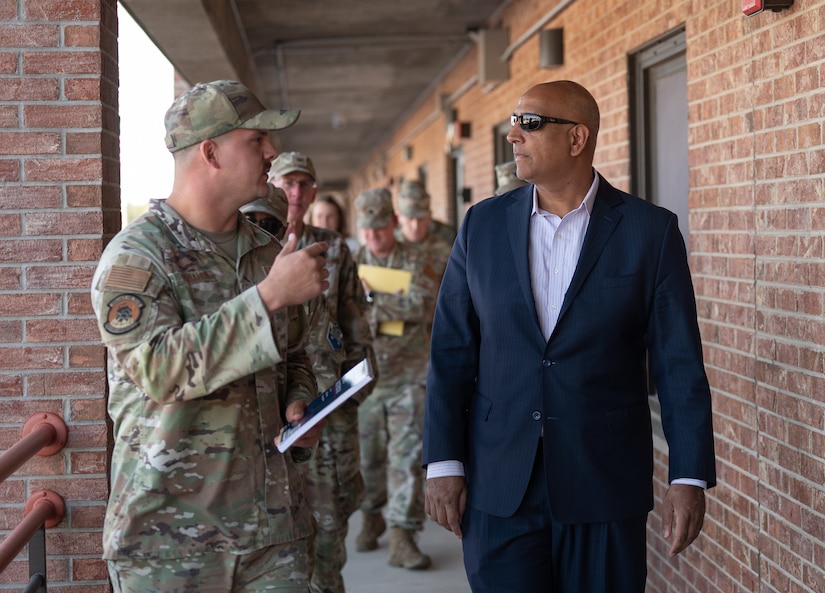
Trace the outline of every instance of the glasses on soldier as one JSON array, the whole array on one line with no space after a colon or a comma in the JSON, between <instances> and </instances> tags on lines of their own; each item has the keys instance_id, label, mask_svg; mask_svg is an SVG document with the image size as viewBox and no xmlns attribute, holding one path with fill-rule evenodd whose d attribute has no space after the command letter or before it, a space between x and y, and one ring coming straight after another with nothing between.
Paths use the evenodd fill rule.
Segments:
<instances>
[{"instance_id":1,"label":"glasses on soldier","mask_svg":"<svg viewBox=\"0 0 825 593\"><path fill-rule=\"evenodd\" d=\"M270 218L264 220L259 223L259 226L264 230L275 236L283 229L283 225L281 221L275 218Z\"/></svg>"},{"instance_id":2,"label":"glasses on soldier","mask_svg":"<svg viewBox=\"0 0 825 593\"><path fill-rule=\"evenodd\" d=\"M247 220L273 235L277 236L278 232L283 228L283 223L275 217L267 217L259 218L253 213L245 214Z\"/></svg>"},{"instance_id":3,"label":"glasses on soldier","mask_svg":"<svg viewBox=\"0 0 825 593\"><path fill-rule=\"evenodd\" d=\"M565 119L545 116L529 113L518 115L512 114L510 118L512 127L518 125L523 131L535 131L541 128L544 123L580 125L574 121Z\"/></svg>"},{"instance_id":4,"label":"glasses on soldier","mask_svg":"<svg viewBox=\"0 0 825 593\"><path fill-rule=\"evenodd\" d=\"M282 186L286 188L292 189L297 187L301 190L306 190L310 188L315 186L315 182L305 180L286 179L282 181Z\"/></svg>"}]
</instances>

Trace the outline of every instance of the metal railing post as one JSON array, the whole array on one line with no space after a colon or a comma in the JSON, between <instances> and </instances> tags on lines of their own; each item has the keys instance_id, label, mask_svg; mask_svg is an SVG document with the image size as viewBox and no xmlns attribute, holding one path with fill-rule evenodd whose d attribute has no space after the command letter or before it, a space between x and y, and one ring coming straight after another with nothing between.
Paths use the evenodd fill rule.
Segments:
<instances>
[{"instance_id":1,"label":"metal railing post","mask_svg":"<svg viewBox=\"0 0 825 593\"><path fill-rule=\"evenodd\" d=\"M29 583L22 593L47 593L47 576L45 530L45 525L41 525L29 541L28 546L28 556L30 580Z\"/></svg>"},{"instance_id":2,"label":"metal railing post","mask_svg":"<svg viewBox=\"0 0 825 593\"><path fill-rule=\"evenodd\" d=\"M47 589L45 576L41 574L37 574L32 576L28 584L21 593L46 593Z\"/></svg>"}]
</instances>

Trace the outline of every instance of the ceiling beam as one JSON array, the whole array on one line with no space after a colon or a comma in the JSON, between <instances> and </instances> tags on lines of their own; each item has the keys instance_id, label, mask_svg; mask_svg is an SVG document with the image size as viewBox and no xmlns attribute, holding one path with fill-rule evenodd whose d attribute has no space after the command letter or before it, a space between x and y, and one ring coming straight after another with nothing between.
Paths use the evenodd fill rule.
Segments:
<instances>
[{"instance_id":1,"label":"ceiling beam","mask_svg":"<svg viewBox=\"0 0 825 593\"><path fill-rule=\"evenodd\" d=\"M200 0L122 0L122 4L178 72L191 84L221 79L239 79L240 74L230 59L218 33L213 26L211 17Z\"/></svg>"}]
</instances>

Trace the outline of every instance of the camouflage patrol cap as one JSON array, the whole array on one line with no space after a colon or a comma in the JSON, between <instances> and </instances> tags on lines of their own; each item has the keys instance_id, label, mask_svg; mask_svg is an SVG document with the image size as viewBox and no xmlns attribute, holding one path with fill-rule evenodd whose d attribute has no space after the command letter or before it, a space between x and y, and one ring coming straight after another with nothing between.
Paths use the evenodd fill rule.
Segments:
<instances>
[{"instance_id":1,"label":"camouflage patrol cap","mask_svg":"<svg viewBox=\"0 0 825 593\"><path fill-rule=\"evenodd\" d=\"M165 116L166 136L166 147L173 153L200 142L223 134L235 129L276 130L290 127L298 118L300 110L267 110L255 95L244 85L238 82L229 80L220 80L207 83L199 83L178 97L167 111Z\"/></svg>"},{"instance_id":2,"label":"camouflage patrol cap","mask_svg":"<svg viewBox=\"0 0 825 593\"><path fill-rule=\"evenodd\" d=\"M496 196L500 195L527 184L528 183L516 177L516 165L515 161L509 161L495 166L496 182L497 186L495 192Z\"/></svg>"},{"instance_id":3,"label":"camouflage patrol cap","mask_svg":"<svg viewBox=\"0 0 825 593\"><path fill-rule=\"evenodd\" d=\"M244 214L252 212L262 212L279 220L282 224L286 224L288 207L287 197L282 189L268 183L269 191L267 197L259 198L240 207L240 211Z\"/></svg>"},{"instance_id":4,"label":"camouflage patrol cap","mask_svg":"<svg viewBox=\"0 0 825 593\"><path fill-rule=\"evenodd\" d=\"M403 216L410 218L426 218L431 215L430 208L430 197L421 182L416 180L405 180L402 183L399 193L398 201L399 205L399 213Z\"/></svg>"},{"instance_id":5,"label":"camouflage patrol cap","mask_svg":"<svg viewBox=\"0 0 825 593\"><path fill-rule=\"evenodd\" d=\"M375 188L366 190L358 195L354 203L357 213L357 224L358 228L381 229L387 227L392 221L394 214L391 193L385 188Z\"/></svg>"},{"instance_id":6,"label":"camouflage patrol cap","mask_svg":"<svg viewBox=\"0 0 825 593\"><path fill-rule=\"evenodd\" d=\"M274 179L293 172L302 172L307 174L312 177L313 181L317 181L317 175L312 160L307 156L298 152L285 152L278 155L278 157L272 161L270 171L270 179Z\"/></svg>"}]
</instances>

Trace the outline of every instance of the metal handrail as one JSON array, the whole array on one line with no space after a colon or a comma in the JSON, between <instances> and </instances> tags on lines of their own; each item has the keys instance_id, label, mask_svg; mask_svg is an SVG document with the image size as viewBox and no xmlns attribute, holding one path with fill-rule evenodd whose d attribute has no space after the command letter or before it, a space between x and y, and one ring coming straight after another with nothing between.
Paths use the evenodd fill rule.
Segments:
<instances>
[{"instance_id":1,"label":"metal handrail","mask_svg":"<svg viewBox=\"0 0 825 593\"><path fill-rule=\"evenodd\" d=\"M38 593L45 590L46 582L44 575L37 573L32 575L30 581L21 593Z\"/></svg>"},{"instance_id":2,"label":"metal handrail","mask_svg":"<svg viewBox=\"0 0 825 593\"><path fill-rule=\"evenodd\" d=\"M35 455L42 456L52 455L60 451L67 442L68 430L62 419L53 413L36 413L28 419L24 426L21 439L0 456L0 484Z\"/></svg>"},{"instance_id":3,"label":"metal handrail","mask_svg":"<svg viewBox=\"0 0 825 593\"><path fill-rule=\"evenodd\" d=\"M59 524L65 514L65 504L61 496L50 490L41 490L31 495L25 506L25 517L16 528L12 531L0 545L0 573L8 566L42 526L49 528Z\"/></svg>"},{"instance_id":4,"label":"metal handrail","mask_svg":"<svg viewBox=\"0 0 825 593\"><path fill-rule=\"evenodd\" d=\"M28 543L30 580L24 591L35 593L46 590L45 528L52 527L60 523L65 515L65 503L61 496L50 490L41 490L31 495L25 505L24 518L16 528L0 544L0 573L4 571ZM34 456L50 456L60 451L65 445L68 439L68 430L61 417L51 413L44 412L35 414L28 419L23 428L21 439L0 456L0 484Z\"/></svg>"}]
</instances>

